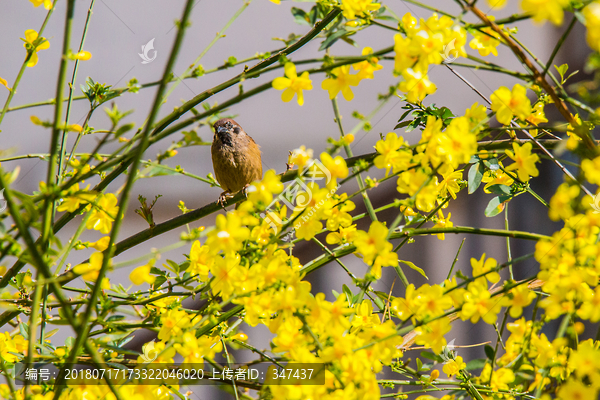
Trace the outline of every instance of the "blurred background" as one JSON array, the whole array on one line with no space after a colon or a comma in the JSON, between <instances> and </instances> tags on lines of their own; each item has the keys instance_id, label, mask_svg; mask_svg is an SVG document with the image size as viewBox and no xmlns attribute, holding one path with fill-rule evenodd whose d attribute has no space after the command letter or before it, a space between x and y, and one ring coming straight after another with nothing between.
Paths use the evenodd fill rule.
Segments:
<instances>
[{"instance_id":1,"label":"blurred background","mask_svg":"<svg viewBox=\"0 0 600 400\"><path fill-rule=\"evenodd\" d=\"M142 84L160 79L175 36L174 20L180 18L184 1L130 0L96 0L84 48L93 54L92 60L79 63L76 89L88 78L122 88L134 77ZM294 101L283 103L280 91L269 90L230 108L222 115L232 115L262 148L264 170L284 171L289 151L304 145L319 154L325 149L327 137L340 137L328 95L320 86L325 75L312 74L313 90L304 92L305 104L301 107ZM285 1L278 5L266 0L254 0L200 62L206 70L219 66L232 55L239 60L283 47L283 43L273 38L287 38L290 33L304 35L311 27L296 24L290 11L291 6L309 10L313 3ZM150 200L162 194L154 209L155 222L161 222L182 214L176 205L182 199L190 210L217 200L220 189L181 175L138 180L134 187L129 209L119 236L120 240L148 227L147 223L132 211L139 206L136 199L139 193ZM43 35L50 40L51 48L39 52L39 65L27 69L12 102L13 107L55 98L66 3L59 1ZM4 0L0 21L0 75L12 85L25 56L22 38L26 29L39 29L46 15L43 7L34 9L30 2L22 0ZM238 0L198 0L174 72L180 75L212 41L243 3ZM32 114L43 120L52 120L54 106L42 106L9 112L2 123L0 148L4 157L48 152L50 130L32 124L29 119ZM445 280L464 235L447 235L444 242L434 237L416 237L414 243L402 247L398 258L413 262L427 273L430 284ZM374 80L364 80L353 90L355 97L351 103L338 96L344 127L348 133L359 121L351 116L353 110L367 116L377 106L377 96L399 81L392 75L393 61L383 60L384 69L376 72ZM455 115L463 115L466 108L483 100L444 66L430 67L430 78L437 86L437 92L425 99L424 103L448 106ZM492 196L483 194L481 189L468 197L465 189L444 213L451 212L454 225L504 229L504 215L486 219L483 211ZM530 196L519 196L509 204L509 228L551 234L558 227L548 222L547 209ZM371 121L372 130L358 132L351 147L355 155L372 152L379 135L392 131L402 113L403 101L393 98ZM242 65L180 83L162 107L159 118L196 95L240 73L244 69ZM529 20L512 24L519 29L518 38L543 61L547 60L563 29L549 24L534 27ZM507 257L505 238L467 236L455 269L471 274L470 257L480 258L483 252L503 263ZM394 31L373 27L354 36L357 48L339 40L330 49L332 56L360 55L363 47L370 46L376 51L393 44ZM14 188L31 194L45 178L47 163L38 158L1 162L5 171L20 167L20 173ZM213 171L209 145L179 149L178 154L163 163L171 167L179 165L193 174L204 176ZM337 264L332 263L306 277L313 284L313 293L324 292L329 300L335 299L331 290L342 291L342 283L352 287L350 278ZM121 110L136 110L124 121L142 125L154 99L156 86L120 96L115 100ZM553 63L558 65L568 61L570 70L581 70L588 50L582 26L578 23ZM496 336L490 325L455 322L446 339L460 345L479 343ZM453 66L486 97L501 85L512 87L516 80L509 76ZM180 228L144 243L118 256L114 262L130 260L177 241L184 228ZM531 180L532 188L547 201L562 179L559 169L544 162L540 168L540 178ZM388 203L395 198L401 198L393 178L369 193L375 208ZM374 289L402 296L404 288L393 269L384 269L382 279L374 285ZM72 39L73 51L78 47L90 1L77 0ZM399 17L408 12L426 20L433 12L403 1L392 0L385 3ZM499 55L484 58L512 70L525 72L507 47L498 46ZM257 348L268 349L271 335L265 326L252 327L242 327ZM323 39L316 39L290 56L292 61L323 56L317 51ZM147 149L143 159L153 159L183 134L177 133ZM82 124L89 109L87 99L73 103L70 123ZM485 2L480 2L481 9L500 18L519 12L516 0L509 0L505 9L492 11ZM294 252L304 264L321 251L307 243L297 245ZM510 240L513 258L533 252L534 242ZM515 266L516 280L531 276L538 264L531 260ZM284 74L282 69L243 83L245 91ZM108 129L111 123L103 111L97 109L89 124L97 129ZM424 0L426 4L457 15L461 12L455 2ZM142 65L141 47L153 39L157 59ZM366 266L352 254L343 260L358 277L365 274ZM112 282L130 286L128 274L135 265L108 275ZM221 103L235 96L240 88L235 86L209 99L210 104ZM203 387L192 389L197 397L227 398L226 394ZM484 357L483 347L458 350L465 360ZM169 258L181 263L188 246L163 254L159 264ZM98 139L92 135L82 138L79 151L92 151ZM425 278L405 267L408 277L417 287L426 282ZM91 252L78 251L68 261L75 266L87 258ZM395 131L411 143L418 142L420 131L406 133ZM204 141L212 141L212 132L204 125L197 132ZM216 214L189 225L193 227L213 225ZM86 231L81 240L96 241L103 235L96 231ZM58 235L64 240L73 234L77 224L73 222ZM56 344L62 344L69 331L64 329L51 340ZM380 213L380 219L390 221L396 217L395 211ZM115 193L125 181L117 180L106 190ZM357 188L353 181L341 189L352 194ZM550 121L558 116L550 106L545 108ZM364 212L362 200L356 197L357 213ZM4 103L8 92L0 87L0 104ZM239 352L236 359L246 361L254 357ZM76 135L71 133L67 149L71 149ZM383 175L374 169L367 174L378 178ZM367 220L362 220L358 228L368 229ZM83 287L79 279L69 285ZM467 53L479 56L467 46ZM581 71L573 80L583 79Z\"/></svg>"}]
</instances>

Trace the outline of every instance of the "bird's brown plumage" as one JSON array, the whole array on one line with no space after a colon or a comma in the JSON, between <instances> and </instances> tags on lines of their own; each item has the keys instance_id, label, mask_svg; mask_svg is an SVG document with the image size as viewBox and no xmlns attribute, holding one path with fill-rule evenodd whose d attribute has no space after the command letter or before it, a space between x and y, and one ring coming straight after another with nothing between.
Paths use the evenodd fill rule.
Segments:
<instances>
[{"instance_id":1,"label":"bird's brown plumage","mask_svg":"<svg viewBox=\"0 0 600 400\"><path fill-rule=\"evenodd\" d=\"M216 122L213 126L215 132L213 142L211 148L211 152L215 177L224 191L222 195L229 194L234 194L245 188L249 184L254 181L262 179L262 168L261 153L259 147L254 141L241 127L238 123L231 119L227 118Z\"/></svg>"}]
</instances>

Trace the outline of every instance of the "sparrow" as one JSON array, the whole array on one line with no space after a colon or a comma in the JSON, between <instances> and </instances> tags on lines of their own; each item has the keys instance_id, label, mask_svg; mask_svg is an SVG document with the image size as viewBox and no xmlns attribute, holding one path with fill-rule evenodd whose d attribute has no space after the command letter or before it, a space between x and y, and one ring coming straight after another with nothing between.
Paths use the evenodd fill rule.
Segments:
<instances>
[{"instance_id":1,"label":"sparrow","mask_svg":"<svg viewBox=\"0 0 600 400\"><path fill-rule=\"evenodd\" d=\"M262 168L261 153L259 147L237 122L229 118L219 120L213 124L214 136L211 148L213 167L216 179L223 190L217 202L223 206L227 198L241 191L245 191L251 182L262 179Z\"/></svg>"}]
</instances>

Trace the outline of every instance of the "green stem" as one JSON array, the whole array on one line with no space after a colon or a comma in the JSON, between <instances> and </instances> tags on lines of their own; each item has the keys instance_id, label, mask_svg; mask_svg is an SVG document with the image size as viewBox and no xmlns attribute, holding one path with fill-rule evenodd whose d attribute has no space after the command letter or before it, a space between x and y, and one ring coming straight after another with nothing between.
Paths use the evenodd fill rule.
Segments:
<instances>
[{"instance_id":1,"label":"green stem","mask_svg":"<svg viewBox=\"0 0 600 400\"><path fill-rule=\"evenodd\" d=\"M63 130L61 143L59 157L58 172L59 174L57 180L58 184L61 184L64 159L66 152L66 145L69 131L67 128L69 121L70 115L74 92L74 87L77 75L78 68L80 60L76 58L74 66L71 80L69 84L69 95L67 101L67 106L65 116L65 129ZM81 52L83 49L95 0L91 0L86 19L78 52ZM89 113L83 128L84 130L90 115Z\"/></svg>"},{"instance_id":2,"label":"green stem","mask_svg":"<svg viewBox=\"0 0 600 400\"><path fill-rule=\"evenodd\" d=\"M374 208L368 195L365 189L365 185L364 181L360 173L356 175L356 179L367 211L372 221L378 221L377 217L374 211ZM341 119L342 119L337 102L337 98L332 99L332 104L336 121L339 129L341 138L343 139L345 135ZM345 143L344 147L347 157L352 157L353 155L352 151L349 145Z\"/></svg>"},{"instance_id":3,"label":"green stem","mask_svg":"<svg viewBox=\"0 0 600 400\"><path fill-rule=\"evenodd\" d=\"M8 110L13 97L16 92L24 72L27 67L27 63L30 59L34 51L28 53L25 59L22 64L16 79L13 85L8 97L0 114L0 125L2 122L4 117ZM38 32L38 37L42 37L42 35L49 20L55 8L56 2L54 2L51 8L48 12L40 29Z\"/></svg>"},{"instance_id":4,"label":"green stem","mask_svg":"<svg viewBox=\"0 0 600 400\"><path fill-rule=\"evenodd\" d=\"M505 206L504 214L505 230L509 231L508 210L508 203L506 203ZM506 238L507 256L507 261L510 262L512 261L511 249L510 244L510 238L508 237ZM511 263L509 266L509 275L511 280L514 280L514 277L512 265Z\"/></svg>"},{"instance_id":5,"label":"green stem","mask_svg":"<svg viewBox=\"0 0 600 400\"><path fill-rule=\"evenodd\" d=\"M142 135L141 142L135 150L133 157L133 161L121 196L118 213L114 221L113 227L110 236L108 247L104 254L102 265L98 273L97 281L94 285L88 304L82 317L80 318L82 330L78 332L74 345L69 354L67 364L74 362L84 341L86 341L92 326L88 323L95 308L99 297L102 284L107 269L114 253L114 244L120 228L128 203L131 189L136 178L140 158L147 147L150 133L150 129L157 115L162 101L162 97L168 81L168 76L171 72L174 65L183 40L184 34L193 5L193 0L187 0L179 26L173 47L163 74L162 82L157 91L155 99L148 119L148 123ZM60 392L55 392L55 399L57 399Z\"/></svg>"},{"instance_id":6,"label":"green stem","mask_svg":"<svg viewBox=\"0 0 600 400\"><path fill-rule=\"evenodd\" d=\"M542 73L542 77L544 78L553 62L555 57L574 26L577 19L574 15L569 25L559 40L554 48L552 53Z\"/></svg>"},{"instance_id":7,"label":"green stem","mask_svg":"<svg viewBox=\"0 0 600 400\"><path fill-rule=\"evenodd\" d=\"M175 82L170 88L164 97L163 101L165 101L182 81L182 78L187 77L209 50L214 46L219 39L225 37L224 33L226 32L231 25L241 14L250 4L252 0L247 0L237 11L229 20L221 30L217 33L213 39L209 44L194 61L184 72L181 78L175 77Z\"/></svg>"},{"instance_id":8,"label":"green stem","mask_svg":"<svg viewBox=\"0 0 600 400\"><path fill-rule=\"evenodd\" d=\"M459 255L466 239L467 238L463 238L453 262L450 270L447 276L448 281L451 277L456 263L457 263Z\"/></svg>"},{"instance_id":9,"label":"green stem","mask_svg":"<svg viewBox=\"0 0 600 400\"><path fill-rule=\"evenodd\" d=\"M62 53L60 64L56 93L57 102L55 106L54 115L54 120L50 144L49 154L50 154L46 180L47 189L53 192L57 177L56 172L58 157L58 141L62 124L63 87L65 82L68 63L68 55L70 51L70 40L72 24L74 14L75 0L68 0L66 13ZM43 211L42 234L42 247L47 246L51 233L51 229L55 207L55 200L48 196L45 201Z\"/></svg>"}]
</instances>

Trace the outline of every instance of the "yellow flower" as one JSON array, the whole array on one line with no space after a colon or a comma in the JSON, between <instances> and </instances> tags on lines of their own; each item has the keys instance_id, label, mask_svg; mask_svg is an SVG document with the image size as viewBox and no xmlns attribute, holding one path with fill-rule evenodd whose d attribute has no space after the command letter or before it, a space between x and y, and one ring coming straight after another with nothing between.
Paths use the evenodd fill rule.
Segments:
<instances>
[{"instance_id":1,"label":"yellow flower","mask_svg":"<svg viewBox=\"0 0 600 400\"><path fill-rule=\"evenodd\" d=\"M509 150L505 150L506 154L515 162L507 167L506 170L509 171L517 170L517 174L520 181L525 182L529 181L530 176L535 177L539 175L539 172L534 164L539 161L539 156L536 154L531 154L532 146L531 142L527 142L522 146L516 143L513 143L514 152Z\"/></svg>"},{"instance_id":2,"label":"yellow flower","mask_svg":"<svg viewBox=\"0 0 600 400\"><path fill-rule=\"evenodd\" d=\"M451 360L445 363L443 367L443 372L447 374L449 378L450 377L457 374L462 370L466 368L466 363L464 363L463 359L461 356L457 356L454 360Z\"/></svg>"},{"instance_id":3,"label":"yellow flower","mask_svg":"<svg viewBox=\"0 0 600 400\"><path fill-rule=\"evenodd\" d=\"M404 92L406 92L406 97L409 102L414 103L420 102L429 94L435 93L436 89L436 85L430 81L426 73L416 71L411 68L408 68L402 71L402 77L405 79L399 85L399 89Z\"/></svg>"},{"instance_id":4,"label":"yellow flower","mask_svg":"<svg viewBox=\"0 0 600 400\"><path fill-rule=\"evenodd\" d=\"M74 267L73 271L82 277L85 281L95 281L97 278L103 262L104 254L100 252L96 252L91 255L88 263L80 264Z\"/></svg>"},{"instance_id":5,"label":"yellow flower","mask_svg":"<svg viewBox=\"0 0 600 400\"><path fill-rule=\"evenodd\" d=\"M435 147L435 151L436 155L449 164L453 168L457 168L460 164L467 163L477 150L477 137L470 129L470 125L469 120L465 117L457 117L452 120L446 130L432 139L430 145Z\"/></svg>"},{"instance_id":6,"label":"yellow flower","mask_svg":"<svg viewBox=\"0 0 600 400\"><path fill-rule=\"evenodd\" d=\"M337 206L331 208L331 214L327 220L326 226L328 230L333 231L337 231L341 227L349 227L352 223L352 216L347 212L355 210L355 205L352 201L348 200L348 197L346 193L341 194L340 196L334 195L331 203L338 204Z\"/></svg>"},{"instance_id":7,"label":"yellow flower","mask_svg":"<svg viewBox=\"0 0 600 400\"><path fill-rule=\"evenodd\" d=\"M239 265L240 261L240 257L238 254L230 253L223 258L221 257L216 257L215 262L211 270L214 277L209 284L214 295L219 294L225 300L229 298L234 291L235 287L239 284L243 276L245 275L244 268Z\"/></svg>"},{"instance_id":8,"label":"yellow flower","mask_svg":"<svg viewBox=\"0 0 600 400\"><path fill-rule=\"evenodd\" d=\"M118 200L114 194L108 193L109 194L99 195L97 203L92 209L91 214L86 223L86 228L89 229L99 230L101 233L105 234L109 233L112 227L112 223L116 217L119 209L117 205Z\"/></svg>"},{"instance_id":9,"label":"yellow flower","mask_svg":"<svg viewBox=\"0 0 600 400\"><path fill-rule=\"evenodd\" d=\"M0 85L2 85L6 87L9 91L13 91L11 90L13 89L8 86L8 82L4 79L0 77Z\"/></svg>"},{"instance_id":10,"label":"yellow flower","mask_svg":"<svg viewBox=\"0 0 600 400\"><path fill-rule=\"evenodd\" d=\"M385 140L381 139L376 143L375 148L379 154L374 161L375 167L382 169L386 168L386 177L392 168L394 173L398 171L405 170L409 166L412 155L412 151L408 150L399 151L400 147L407 145L402 137L398 137L397 133L391 132L386 135Z\"/></svg>"},{"instance_id":11,"label":"yellow flower","mask_svg":"<svg viewBox=\"0 0 600 400\"><path fill-rule=\"evenodd\" d=\"M334 78L328 78L323 81L321 85L322 89L328 90L330 99L334 99L341 90L343 96L347 101L351 101L355 97L349 86L357 86L360 81L360 76L350 74L350 64L333 69L331 72Z\"/></svg>"},{"instance_id":12,"label":"yellow flower","mask_svg":"<svg viewBox=\"0 0 600 400\"><path fill-rule=\"evenodd\" d=\"M92 55L90 52L86 51L80 51L80 52L70 55L69 58L75 60L87 61L87 60L91 59Z\"/></svg>"},{"instance_id":13,"label":"yellow flower","mask_svg":"<svg viewBox=\"0 0 600 400\"><path fill-rule=\"evenodd\" d=\"M536 294L528 288L528 287L525 283L514 288L509 292L510 306L510 316L513 318L517 318L521 316L523 309L529 305L536 298Z\"/></svg>"},{"instance_id":14,"label":"yellow flower","mask_svg":"<svg viewBox=\"0 0 600 400\"><path fill-rule=\"evenodd\" d=\"M23 46L27 49L29 58L26 64L28 68L35 66L38 62L38 58L37 51L47 49L51 46L49 42L45 37L38 37L38 32L32 29L25 30L25 39L20 39L25 42ZM29 52L31 53L29 57Z\"/></svg>"},{"instance_id":15,"label":"yellow flower","mask_svg":"<svg viewBox=\"0 0 600 400\"><path fill-rule=\"evenodd\" d=\"M563 9L569 6L570 0L521 0L521 7L524 11L533 15L534 21L541 22L548 20L557 26L562 24L564 15Z\"/></svg>"},{"instance_id":16,"label":"yellow flower","mask_svg":"<svg viewBox=\"0 0 600 400\"><path fill-rule=\"evenodd\" d=\"M269 0L275 4L280 4L281 0Z\"/></svg>"},{"instance_id":17,"label":"yellow flower","mask_svg":"<svg viewBox=\"0 0 600 400\"><path fill-rule=\"evenodd\" d=\"M273 201L273 194L279 194L283 189L280 176L276 174L273 169L267 171L261 181L252 183L247 190L248 196L248 200L255 205L261 204L267 206Z\"/></svg>"},{"instance_id":18,"label":"yellow flower","mask_svg":"<svg viewBox=\"0 0 600 400\"><path fill-rule=\"evenodd\" d=\"M456 199L456 193L460 191L460 186L457 180L462 180L463 170L456 171L450 166L446 164L438 171L442 174L443 178L439 185L439 192L442 197L446 197L449 193L453 199Z\"/></svg>"},{"instance_id":19,"label":"yellow flower","mask_svg":"<svg viewBox=\"0 0 600 400\"><path fill-rule=\"evenodd\" d=\"M469 45L471 48L477 50L481 56L488 56L491 52L494 56L498 56L497 47L501 42L500 39L500 35L491 28L487 27L482 29L481 31L475 30L472 33L474 37L470 42Z\"/></svg>"},{"instance_id":20,"label":"yellow flower","mask_svg":"<svg viewBox=\"0 0 600 400\"><path fill-rule=\"evenodd\" d=\"M370 300L363 300L361 304L355 307L356 313L352 321L352 326L357 329L362 328L366 328L371 327L375 325L379 325L380 321L377 315L373 315L373 306Z\"/></svg>"},{"instance_id":21,"label":"yellow flower","mask_svg":"<svg viewBox=\"0 0 600 400\"><path fill-rule=\"evenodd\" d=\"M381 266L393 266L398 265L397 253L392 251L393 247L391 243L387 240L389 230L381 221L373 221L368 232L361 231L357 231L355 235L354 243L356 247L356 252L360 254L366 264L373 265L372 274L377 278L381 277Z\"/></svg>"},{"instance_id":22,"label":"yellow flower","mask_svg":"<svg viewBox=\"0 0 600 400\"><path fill-rule=\"evenodd\" d=\"M531 103L526 94L526 88L516 83L513 87L512 91L503 86L496 90L491 96L492 104L491 106L492 110L496 112L496 117L499 122L505 125L509 125L512 119L515 115L522 120L526 120L531 113Z\"/></svg>"},{"instance_id":23,"label":"yellow flower","mask_svg":"<svg viewBox=\"0 0 600 400\"><path fill-rule=\"evenodd\" d=\"M586 36L587 42L590 47L598 52L600 49L600 3L596 1L593 1L584 8L582 13L585 19L585 25L587 29Z\"/></svg>"},{"instance_id":24,"label":"yellow flower","mask_svg":"<svg viewBox=\"0 0 600 400\"><path fill-rule=\"evenodd\" d=\"M512 370L507 368L501 368L492 372L492 378L490 384L494 391L499 389L504 390L508 390L509 388L508 383L512 383L515 379L515 376Z\"/></svg>"},{"instance_id":25,"label":"yellow flower","mask_svg":"<svg viewBox=\"0 0 600 400\"><path fill-rule=\"evenodd\" d=\"M61 212L63 211L74 212L79 208L81 204L89 203L94 200L95 195L89 192L77 193L80 192L79 184L74 184L69 190L70 196L64 198L60 205L57 207L57 211Z\"/></svg>"},{"instance_id":26,"label":"yellow flower","mask_svg":"<svg viewBox=\"0 0 600 400\"><path fill-rule=\"evenodd\" d=\"M301 107L304 103L303 90L312 90L312 82L309 78L309 73L306 71L302 73L300 77L297 76L296 67L293 63L289 62L284 65L284 73L286 77L279 77L274 79L272 83L273 88L277 90L285 90L282 94L282 100L285 102L290 102L296 93L298 99L298 103Z\"/></svg>"},{"instance_id":27,"label":"yellow flower","mask_svg":"<svg viewBox=\"0 0 600 400\"><path fill-rule=\"evenodd\" d=\"M375 57L370 57L372 58L366 60L359 63L353 64L353 69L357 70L359 79L374 79L374 71L383 69L383 66L378 63L379 59ZM370 47L365 47L362 51L362 55L368 55L373 53L373 49Z\"/></svg>"},{"instance_id":28,"label":"yellow flower","mask_svg":"<svg viewBox=\"0 0 600 400\"><path fill-rule=\"evenodd\" d=\"M52 0L30 0L30 1L34 6L36 8L43 4L45 9L48 10L49 10L52 8L53 2Z\"/></svg>"},{"instance_id":29,"label":"yellow flower","mask_svg":"<svg viewBox=\"0 0 600 400\"><path fill-rule=\"evenodd\" d=\"M313 149L308 149L303 145L298 148L292 151L288 159L288 162L291 166L296 165L301 170L313 157Z\"/></svg>"},{"instance_id":30,"label":"yellow flower","mask_svg":"<svg viewBox=\"0 0 600 400\"><path fill-rule=\"evenodd\" d=\"M420 345L424 345L425 347L430 348L436 353L441 353L444 347L447 343L443 336L451 330L450 321L446 316L418 327L415 330L418 335L416 338L415 342Z\"/></svg>"},{"instance_id":31,"label":"yellow flower","mask_svg":"<svg viewBox=\"0 0 600 400\"><path fill-rule=\"evenodd\" d=\"M600 184L600 156L592 160L586 159L582 161L581 168L585 174L586 178L590 183L595 184Z\"/></svg>"},{"instance_id":32,"label":"yellow flower","mask_svg":"<svg viewBox=\"0 0 600 400\"><path fill-rule=\"evenodd\" d=\"M480 259L471 258L470 261L473 271L473 276L479 276L483 274L496 268L497 266L497 261L493 258L489 258L484 261L486 254L484 252ZM485 275L485 276L490 283L496 283L500 280L500 276L498 272L492 272Z\"/></svg>"},{"instance_id":33,"label":"yellow flower","mask_svg":"<svg viewBox=\"0 0 600 400\"><path fill-rule=\"evenodd\" d=\"M366 14L370 11L378 10L382 6L377 3L373 3L372 0L342 0L342 3L340 7L342 9L344 17L349 20L354 19L358 16Z\"/></svg>"},{"instance_id":34,"label":"yellow flower","mask_svg":"<svg viewBox=\"0 0 600 400\"><path fill-rule=\"evenodd\" d=\"M498 9L500 9L504 7L507 1L508 0L487 0L488 5L493 8Z\"/></svg>"},{"instance_id":35,"label":"yellow flower","mask_svg":"<svg viewBox=\"0 0 600 400\"><path fill-rule=\"evenodd\" d=\"M161 322L162 326L158 334L158 338L162 341L166 341L173 337L177 337L182 335L184 329L191 325L191 319L189 315L183 310L172 309L161 315Z\"/></svg>"},{"instance_id":36,"label":"yellow flower","mask_svg":"<svg viewBox=\"0 0 600 400\"><path fill-rule=\"evenodd\" d=\"M356 231L356 225L352 225L347 227L340 227L338 232L330 232L326 237L326 242L331 245L332 244L337 244L348 243L353 242Z\"/></svg>"},{"instance_id":37,"label":"yellow flower","mask_svg":"<svg viewBox=\"0 0 600 400\"><path fill-rule=\"evenodd\" d=\"M543 102L539 102L534 105L534 106L532 111L529 117L527 117L527 121L534 125L538 125L542 123L548 122L548 120L545 116L544 109L545 104ZM531 134L534 135L536 134Z\"/></svg>"},{"instance_id":38,"label":"yellow flower","mask_svg":"<svg viewBox=\"0 0 600 400\"><path fill-rule=\"evenodd\" d=\"M571 378L565 383L561 385L558 391L558 398L561 400L584 399L596 399L598 396L598 385L587 385L577 379Z\"/></svg>"},{"instance_id":39,"label":"yellow flower","mask_svg":"<svg viewBox=\"0 0 600 400\"><path fill-rule=\"evenodd\" d=\"M210 255L210 248L207 246L201 246L199 241L197 239L192 246L189 257L190 263L189 267L187 269L188 272L193 275L199 275L198 280L203 281L207 281L210 269L214 263L214 256Z\"/></svg>"},{"instance_id":40,"label":"yellow flower","mask_svg":"<svg viewBox=\"0 0 600 400\"><path fill-rule=\"evenodd\" d=\"M89 248L90 246L98 251L102 252L107 249L109 244L110 238L109 236L104 236L106 237L103 237L97 241L89 244Z\"/></svg>"},{"instance_id":41,"label":"yellow flower","mask_svg":"<svg viewBox=\"0 0 600 400\"><path fill-rule=\"evenodd\" d=\"M329 171L330 175L330 179L327 183L327 188L334 188L337 184L337 177L342 179L347 177L349 172L346 162L341 156L337 156L334 158L326 152L323 152L320 157L321 157L321 161L325 168Z\"/></svg>"},{"instance_id":42,"label":"yellow flower","mask_svg":"<svg viewBox=\"0 0 600 400\"><path fill-rule=\"evenodd\" d=\"M514 180L510 176L501 169L494 171L490 170L486 170L482 178L482 182L487 183L484 187L484 192L488 194L492 192L488 189L492 186L498 184L502 184L508 186L513 186ZM503 166L502 162L498 163L502 168Z\"/></svg>"},{"instance_id":43,"label":"yellow flower","mask_svg":"<svg viewBox=\"0 0 600 400\"><path fill-rule=\"evenodd\" d=\"M250 229L242 225L242 220L240 216L234 212L232 212L225 215L219 214L216 219L216 225L215 229L208 233L208 237L205 245L209 247L212 253L215 254L222 250L227 253L237 251L241 249L245 240L250 236Z\"/></svg>"},{"instance_id":44,"label":"yellow flower","mask_svg":"<svg viewBox=\"0 0 600 400\"><path fill-rule=\"evenodd\" d=\"M448 228L453 227L453 224L450 220L451 217L451 213L448 213L448 215L445 219L442 210L439 210L438 213L439 216L434 226L434 228ZM437 236L439 240L445 240L445 233L438 233Z\"/></svg>"},{"instance_id":45,"label":"yellow flower","mask_svg":"<svg viewBox=\"0 0 600 400\"><path fill-rule=\"evenodd\" d=\"M489 324L495 323L497 319L497 315L500 311L502 307L502 299L498 298L493 298L488 290L486 282L478 279L478 280L471 282L467 287L467 291L464 295L464 303L462 309L459 313L459 316L463 321L469 319L474 323L478 322L480 318Z\"/></svg>"},{"instance_id":46,"label":"yellow flower","mask_svg":"<svg viewBox=\"0 0 600 400\"><path fill-rule=\"evenodd\" d=\"M11 353L19 353L24 354L27 350L27 342L22 335L16 335L13 339L8 332L4 332L0 334L0 357L5 361L10 363L14 363L19 361L19 357Z\"/></svg>"},{"instance_id":47,"label":"yellow flower","mask_svg":"<svg viewBox=\"0 0 600 400\"><path fill-rule=\"evenodd\" d=\"M204 357L213 358L216 353L220 353L222 350L222 343L220 338L218 335L212 336L207 335L196 338L193 332L187 332L183 333L181 343L175 343L174 347L178 353L184 357L183 363L203 363Z\"/></svg>"},{"instance_id":48,"label":"yellow flower","mask_svg":"<svg viewBox=\"0 0 600 400\"><path fill-rule=\"evenodd\" d=\"M137 267L130 273L129 277L132 282L136 285L140 285L143 283L153 284L156 280L156 276L150 274L151 267L150 263L145 265Z\"/></svg>"}]
</instances>

